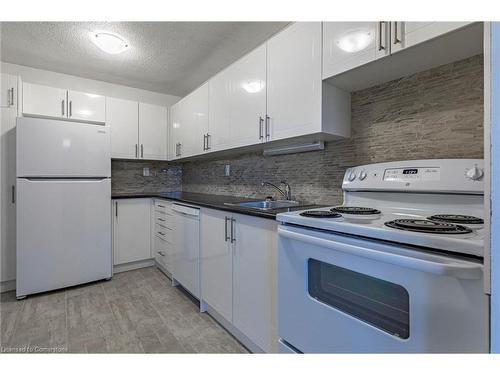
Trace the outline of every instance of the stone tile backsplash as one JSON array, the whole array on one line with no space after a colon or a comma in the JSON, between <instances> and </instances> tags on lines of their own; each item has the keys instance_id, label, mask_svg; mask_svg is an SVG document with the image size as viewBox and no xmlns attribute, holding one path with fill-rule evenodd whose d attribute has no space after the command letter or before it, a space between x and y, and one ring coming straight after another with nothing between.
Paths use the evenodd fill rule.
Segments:
<instances>
[{"instance_id":1,"label":"stone tile backsplash","mask_svg":"<svg viewBox=\"0 0 500 375\"><path fill-rule=\"evenodd\" d=\"M325 150L300 154L264 157L261 153L251 153L235 157L216 160L186 162L182 164L182 173L176 166L175 181L182 177L182 190L193 192L259 197L276 194L272 189L260 187L260 182L264 180L276 183L285 178L291 185L294 198L305 201L337 204L342 202L341 183L345 169L352 166L380 162L416 159L441 158L483 158L483 56L479 55L352 93L352 138L326 143ZM231 164L231 174L228 178L224 176L224 164ZM174 182L165 182L166 186L174 188Z\"/></svg>"},{"instance_id":2,"label":"stone tile backsplash","mask_svg":"<svg viewBox=\"0 0 500 375\"><path fill-rule=\"evenodd\" d=\"M112 193L152 192L164 192L177 191L181 190L182 178L182 167L177 163L172 163L161 161L112 160ZM143 168L149 167L150 177L143 177Z\"/></svg>"}]
</instances>

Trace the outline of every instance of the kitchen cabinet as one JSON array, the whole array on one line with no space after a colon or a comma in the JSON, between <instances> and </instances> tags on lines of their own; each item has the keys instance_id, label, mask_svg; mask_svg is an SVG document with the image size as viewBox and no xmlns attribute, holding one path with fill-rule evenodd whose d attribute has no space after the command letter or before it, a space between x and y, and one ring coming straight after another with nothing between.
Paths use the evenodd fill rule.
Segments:
<instances>
[{"instance_id":1,"label":"kitchen cabinet","mask_svg":"<svg viewBox=\"0 0 500 375\"><path fill-rule=\"evenodd\" d=\"M171 111L172 117L171 127L172 135L172 146L174 150L174 158L181 158L198 155L211 150L211 135L209 132L208 83L205 83L173 106Z\"/></svg>"},{"instance_id":2,"label":"kitchen cabinet","mask_svg":"<svg viewBox=\"0 0 500 375\"><path fill-rule=\"evenodd\" d=\"M114 98L106 97L106 124L110 127L111 137L111 154L112 158L118 158L133 159L138 157L139 147L138 143L139 125L138 119L139 107L138 102Z\"/></svg>"},{"instance_id":3,"label":"kitchen cabinet","mask_svg":"<svg viewBox=\"0 0 500 375\"><path fill-rule=\"evenodd\" d=\"M68 118L73 120L90 122L105 123L106 119L105 114L105 96L69 90L67 91L68 101Z\"/></svg>"},{"instance_id":4,"label":"kitchen cabinet","mask_svg":"<svg viewBox=\"0 0 500 375\"><path fill-rule=\"evenodd\" d=\"M219 150L250 145L265 141L264 126L266 111L266 45L264 44L248 54L210 80L210 110L209 121L213 140L212 144L213 150Z\"/></svg>"},{"instance_id":5,"label":"kitchen cabinet","mask_svg":"<svg viewBox=\"0 0 500 375\"><path fill-rule=\"evenodd\" d=\"M152 259L150 242L151 238L150 222L151 218L151 199L119 199L112 202L113 212L113 247L114 265L123 264L138 261Z\"/></svg>"},{"instance_id":6,"label":"kitchen cabinet","mask_svg":"<svg viewBox=\"0 0 500 375\"><path fill-rule=\"evenodd\" d=\"M390 39L390 49L392 54L403 49L410 47L437 37L471 24L468 22L405 22L396 21L391 22Z\"/></svg>"},{"instance_id":7,"label":"kitchen cabinet","mask_svg":"<svg viewBox=\"0 0 500 375\"><path fill-rule=\"evenodd\" d=\"M382 21L378 22L323 22L323 78L327 78L340 73L365 64L390 54L389 30L390 26L388 22Z\"/></svg>"},{"instance_id":8,"label":"kitchen cabinet","mask_svg":"<svg viewBox=\"0 0 500 375\"><path fill-rule=\"evenodd\" d=\"M267 115L265 121L265 136L267 141L272 141L308 135L321 134L333 139L350 136L350 97L348 93L322 82L321 65L322 48L321 39L322 31L320 22L300 22L292 25L272 38L267 43Z\"/></svg>"},{"instance_id":9,"label":"kitchen cabinet","mask_svg":"<svg viewBox=\"0 0 500 375\"><path fill-rule=\"evenodd\" d=\"M27 116L46 117L60 119L69 119L79 121L98 123L105 123L105 97L100 95L92 94L41 85L23 82L23 106L22 113Z\"/></svg>"},{"instance_id":10,"label":"kitchen cabinet","mask_svg":"<svg viewBox=\"0 0 500 375\"><path fill-rule=\"evenodd\" d=\"M16 276L16 206L15 202L16 194L15 190L16 182L16 140L15 131L17 111L15 107L4 107L0 108L1 114L1 138L0 136L1 164L0 189L1 195L1 227L0 244L1 250L0 254L1 276L0 282L4 282L14 280Z\"/></svg>"},{"instance_id":11,"label":"kitchen cabinet","mask_svg":"<svg viewBox=\"0 0 500 375\"><path fill-rule=\"evenodd\" d=\"M201 216L201 281L202 300L265 352L276 352L277 338L276 306L277 294L277 262L277 222L272 220L208 209L203 209Z\"/></svg>"},{"instance_id":12,"label":"kitchen cabinet","mask_svg":"<svg viewBox=\"0 0 500 375\"><path fill-rule=\"evenodd\" d=\"M0 104L0 108L17 108L18 98L18 76L11 75L9 74L1 73L1 87Z\"/></svg>"},{"instance_id":13,"label":"kitchen cabinet","mask_svg":"<svg viewBox=\"0 0 500 375\"><path fill-rule=\"evenodd\" d=\"M152 235L152 253L157 263L170 275L172 274L173 239L173 219L171 207L172 203L164 200L154 199L152 206L152 222L154 226L151 231Z\"/></svg>"},{"instance_id":14,"label":"kitchen cabinet","mask_svg":"<svg viewBox=\"0 0 500 375\"><path fill-rule=\"evenodd\" d=\"M167 156L167 137L168 115L168 111L166 107L143 103L139 103L139 154L141 159L150 159L165 160Z\"/></svg>"},{"instance_id":15,"label":"kitchen cabinet","mask_svg":"<svg viewBox=\"0 0 500 375\"><path fill-rule=\"evenodd\" d=\"M23 115L67 119L67 91L68 90L30 83L24 82L23 87L22 111Z\"/></svg>"},{"instance_id":16,"label":"kitchen cabinet","mask_svg":"<svg viewBox=\"0 0 500 375\"><path fill-rule=\"evenodd\" d=\"M262 349L266 352L275 352L277 343L277 304L277 222L272 220L257 218L246 215L233 215L234 236L233 275L233 325Z\"/></svg>"},{"instance_id":17,"label":"kitchen cabinet","mask_svg":"<svg viewBox=\"0 0 500 375\"><path fill-rule=\"evenodd\" d=\"M233 252L233 244L230 236L231 214L227 212L223 211L208 209L202 209L200 221L200 228L201 248L200 252L201 262L201 271L202 299L218 312L227 321L232 322L233 312L233 272L232 268Z\"/></svg>"}]
</instances>

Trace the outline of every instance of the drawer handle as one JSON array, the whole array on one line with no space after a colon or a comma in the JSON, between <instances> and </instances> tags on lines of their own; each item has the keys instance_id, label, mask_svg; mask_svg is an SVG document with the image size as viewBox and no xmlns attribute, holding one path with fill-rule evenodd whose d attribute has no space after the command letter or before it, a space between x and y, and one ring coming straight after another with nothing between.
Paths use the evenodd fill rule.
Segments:
<instances>
[{"instance_id":1,"label":"drawer handle","mask_svg":"<svg viewBox=\"0 0 500 375\"><path fill-rule=\"evenodd\" d=\"M161 256L165 256L166 255L165 252L161 251L158 251L158 254Z\"/></svg>"},{"instance_id":2,"label":"drawer handle","mask_svg":"<svg viewBox=\"0 0 500 375\"><path fill-rule=\"evenodd\" d=\"M159 234L163 236L167 233L160 232L156 232Z\"/></svg>"},{"instance_id":3,"label":"drawer handle","mask_svg":"<svg viewBox=\"0 0 500 375\"><path fill-rule=\"evenodd\" d=\"M156 218L160 221L164 222L167 220L160 218Z\"/></svg>"},{"instance_id":4,"label":"drawer handle","mask_svg":"<svg viewBox=\"0 0 500 375\"><path fill-rule=\"evenodd\" d=\"M165 208L165 206L163 205L157 204L158 207Z\"/></svg>"}]
</instances>

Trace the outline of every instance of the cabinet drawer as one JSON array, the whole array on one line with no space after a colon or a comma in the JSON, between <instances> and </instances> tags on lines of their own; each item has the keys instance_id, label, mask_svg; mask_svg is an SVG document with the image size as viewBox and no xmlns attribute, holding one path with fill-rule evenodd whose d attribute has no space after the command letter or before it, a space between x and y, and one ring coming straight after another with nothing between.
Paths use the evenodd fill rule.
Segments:
<instances>
[{"instance_id":1,"label":"cabinet drawer","mask_svg":"<svg viewBox=\"0 0 500 375\"><path fill-rule=\"evenodd\" d=\"M166 241L155 235L154 240L154 247L153 254L157 262L158 262L167 269L167 271L171 272L171 251L172 249L170 244Z\"/></svg>"},{"instance_id":2,"label":"cabinet drawer","mask_svg":"<svg viewBox=\"0 0 500 375\"><path fill-rule=\"evenodd\" d=\"M167 228L172 228L172 216L170 213L166 213L160 212L155 210L154 215L154 223Z\"/></svg>"},{"instance_id":3,"label":"cabinet drawer","mask_svg":"<svg viewBox=\"0 0 500 375\"><path fill-rule=\"evenodd\" d=\"M160 238L163 240L171 243L172 241L172 230L168 228L162 226L158 224L155 224L155 233L154 231L155 236Z\"/></svg>"},{"instance_id":4,"label":"cabinet drawer","mask_svg":"<svg viewBox=\"0 0 500 375\"><path fill-rule=\"evenodd\" d=\"M156 200L154 201L155 211L163 213L169 213L171 204L170 202L160 200Z\"/></svg>"}]
</instances>

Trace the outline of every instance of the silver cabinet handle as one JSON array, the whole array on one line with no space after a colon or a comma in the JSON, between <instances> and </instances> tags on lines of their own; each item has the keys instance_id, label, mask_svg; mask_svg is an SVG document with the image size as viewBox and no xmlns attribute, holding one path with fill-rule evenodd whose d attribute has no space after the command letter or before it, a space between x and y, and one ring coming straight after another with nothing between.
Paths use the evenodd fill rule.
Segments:
<instances>
[{"instance_id":1,"label":"silver cabinet handle","mask_svg":"<svg viewBox=\"0 0 500 375\"><path fill-rule=\"evenodd\" d=\"M10 106L14 106L14 89L13 86L10 90Z\"/></svg>"},{"instance_id":2,"label":"silver cabinet handle","mask_svg":"<svg viewBox=\"0 0 500 375\"><path fill-rule=\"evenodd\" d=\"M401 43L401 39L398 38L398 23L396 20L394 23L394 37L393 44L396 44Z\"/></svg>"},{"instance_id":3,"label":"silver cabinet handle","mask_svg":"<svg viewBox=\"0 0 500 375\"><path fill-rule=\"evenodd\" d=\"M117 219L118 215L118 201L115 201L115 216Z\"/></svg>"},{"instance_id":4,"label":"silver cabinet handle","mask_svg":"<svg viewBox=\"0 0 500 375\"><path fill-rule=\"evenodd\" d=\"M379 44L378 49L379 51L384 50L385 50L385 46L382 43L383 38L382 31L383 26L385 23L385 21L380 21L379 24Z\"/></svg>"},{"instance_id":5,"label":"silver cabinet handle","mask_svg":"<svg viewBox=\"0 0 500 375\"><path fill-rule=\"evenodd\" d=\"M12 185L11 190L11 201L14 205L15 201L15 185Z\"/></svg>"},{"instance_id":6,"label":"silver cabinet handle","mask_svg":"<svg viewBox=\"0 0 500 375\"><path fill-rule=\"evenodd\" d=\"M266 139L270 137L270 116L266 115L265 122L265 133Z\"/></svg>"},{"instance_id":7,"label":"silver cabinet handle","mask_svg":"<svg viewBox=\"0 0 500 375\"><path fill-rule=\"evenodd\" d=\"M61 105L62 112L62 116L66 115L65 114L65 100L62 100Z\"/></svg>"},{"instance_id":8,"label":"silver cabinet handle","mask_svg":"<svg viewBox=\"0 0 500 375\"><path fill-rule=\"evenodd\" d=\"M72 117L72 101L69 101L69 117Z\"/></svg>"},{"instance_id":9,"label":"silver cabinet handle","mask_svg":"<svg viewBox=\"0 0 500 375\"><path fill-rule=\"evenodd\" d=\"M263 128L264 120L261 115L260 117L259 115L259 139L263 139Z\"/></svg>"},{"instance_id":10,"label":"silver cabinet handle","mask_svg":"<svg viewBox=\"0 0 500 375\"><path fill-rule=\"evenodd\" d=\"M165 256L165 252L161 251L156 252L161 256Z\"/></svg>"},{"instance_id":11,"label":"silver cabinet handle","mask_svg":"<svg viewBox=\"0 0 500 375\"><path fill-rule=\"evenodd\" d=\"M233 243L237 240L236 239L234 235L234 224L236 220L233 218L229 219L231 220L231 243Z\"/></svg>"},{"instance_id":12,"label":"silver cabinet handle","mask_svg":"<svg viewBox=\"0 0 500 375\"><path fill-rule=\"evenodd\" d=\"M164 207L166 206L158 204L157 206L162 208L166 208Z\"/></svg>"},{"instance_id":13,"label":"silver cabinet handle","mask_svg":"<svg viewBox=\"0 0 500 375\"><path fill-rule=\"evenodd\" d=\"M137 159L138 155L138 144L135 144L135 156Z\"/></svg>"},{"instance_id":14,"label":"silver cabinet handle","mask_svg":"<svg viewBox=\"0 0 500 375\"><path fill-rule=\"evenodd\" d=\"M165 235L165 233L158 231L157 233L163 236Z\"/></svg>"},{"instance_id":15,"label":"silver cabinet handle","mask_svg":"<svg viewBox=\"0 0 500 375\"><path fill-rule=\"evenodd\" d=\"M206 134L204 134L203 137L203 151L206 151Z\"/></svg>"},{"instance_id":16,"label":"silver cabinet handle","mask_svg":"<svg viewBox=\"0 0 500 375\"><path fill-rule=\"evenodd\" d=\"M210 144L210 138L211 136L208 132L207 134L207 150L210 150L211 149Z\"/></svg>"},{"instance_id":17,"label":"silver cabinet handle","mask_svg":"<svg viewBox=\"0 0 500 375\"><path fill-rule=\"evenodd\" d=\"M141 151L141 158L145 157L144 156L144 154L143 150L144 152L143 145L142 143L140 147Z\"/></svg>"},{"instance_id":18,"label":"silver cabinet handle","mask_svg":"<svg viewBox=\"0 0 500 375\"><path fill-rule=\"evenodd\" d=\"M179 143L179 156L183 155L182 154L182 143Z\"/></svg>"},{"instance_id":19,"label":"silver cabinet handle","mask_svg":"<svg viewBox=\"0 0 500 375\"><path fill-rule=\"evenodd\" d=\"M158 221L164 222L167 220L160 218L156 218L158 219Z\"/></svg>"},{"instance_id":20,"label":"silver cabinet handle","mask_svg":"<svg viewBox=\"0 0 500 375\"><path fill-rule=\"evenodd\" d=\"M224 231L224 239L226 243L230 238L228 235L227 225L228 221L230 218L226 216L225 218Z\"/></svg>"}]
</instances>

